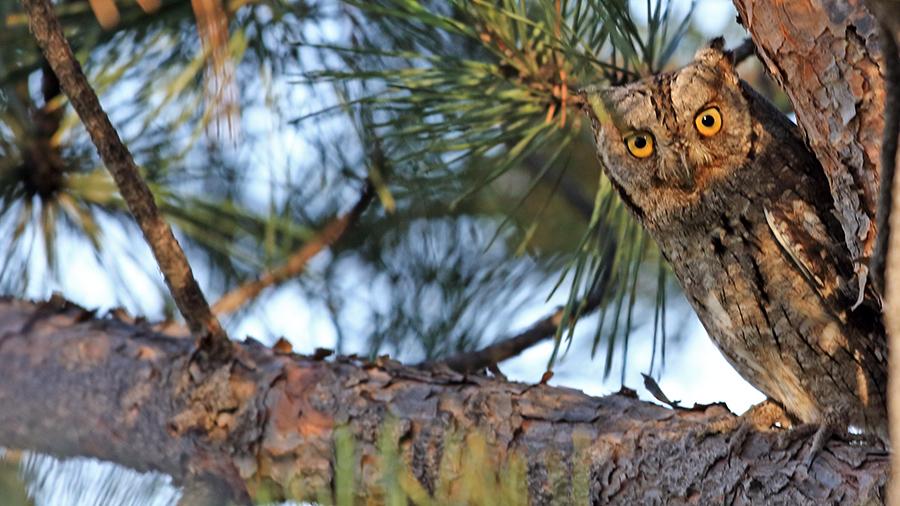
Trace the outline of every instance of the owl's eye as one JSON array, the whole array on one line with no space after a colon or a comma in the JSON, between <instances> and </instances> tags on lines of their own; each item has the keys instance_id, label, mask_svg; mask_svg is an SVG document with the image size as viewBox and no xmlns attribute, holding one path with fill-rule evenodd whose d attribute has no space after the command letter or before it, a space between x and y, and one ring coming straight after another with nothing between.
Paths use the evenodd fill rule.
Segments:
<instances>
[{"instance_id":1,"label":"owl's eye","mask_svg":"<svg viewBox=\"0 0 900 506\"><path fill-rule=\"evenodd\" d=\"M701 111L695 118L695 124L698 131L705 136L710 136L714 135L720 131L722 127L722 118L720 113L717 108L712 107Z\"/></svg>"},{"instance_id":2,"label":"owl's eye","mask_svg":"<svg viewBox=\"0 0 900 506\"><path fill-rule=\"evenodd\" d=\"M653 151L653 138L648 132L638 132L631 134L624 139L629 152L634 156L638 158L647 158Z\"/></svg>"}]
</instances>

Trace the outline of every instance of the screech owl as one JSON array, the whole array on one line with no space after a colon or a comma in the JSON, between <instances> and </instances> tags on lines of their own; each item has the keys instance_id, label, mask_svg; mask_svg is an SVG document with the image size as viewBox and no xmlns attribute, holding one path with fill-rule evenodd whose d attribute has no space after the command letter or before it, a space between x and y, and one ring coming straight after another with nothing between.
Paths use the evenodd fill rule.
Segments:
<instances>
[{"instance_id":1,"label":"screech owl","mask_svg":"<svg viewBox=\"0 0 900 506\"><path fill-rule=\"evenodd\" d=\"M618 87L582 91L587 114L591 117L602 168L630 211L655 240L679 280L686 295L715 344L739 374L800 421L842 428L853 426L887 443L886 386L886 342L878 298L857 278L839 225L832 212L833 203L825 173L792 122L736 75L730 53L722 50L723 42L720 38L698 51L693 62L682 69Z\"/></svg>"}]
</instances>

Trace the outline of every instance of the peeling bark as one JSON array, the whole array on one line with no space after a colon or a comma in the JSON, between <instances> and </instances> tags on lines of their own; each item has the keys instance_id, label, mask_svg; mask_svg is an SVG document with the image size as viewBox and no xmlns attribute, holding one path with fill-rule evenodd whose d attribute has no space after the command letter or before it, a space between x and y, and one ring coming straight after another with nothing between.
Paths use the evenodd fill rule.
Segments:
<instances>
[{"instance_id":1,"label":"peeling bark","mask_svg":"<svg viewBox=\"0 0 900 506\"><path fill-rule=\"evenodd\" d=\"M867 260L872 257L876 235L875 224L880 176L884 99L884 80L877 22L862 3L856 0L804 0L781 2L734 0L742 23L750 32L762 61L790 99L799 124L828 177L836 210L852 255L861 261L856 267L860 275L865 275Z\"/></svg>"},{"instance_id":2,"label":"peeling bark","mask_svg":"<svg viewBox=\"0 0 900 506\"><path fill-rule=\"evenodd\" d=\"M887 457L877 450L832 439L807 470L802 461L811 440L785 432L759 433L744 426L734 431L735 419L722 404L675 411L620 394L597 398L570 389L506 382L484 377L409 368L386 359L378 365L347 358L329 362L277 352L252 341L235 345L235 359L193 389L188 362L194 346L191 340L167 336L114 318L94 319L90 313L69 304L41 305L6 299L0 303L0 446L32 449L60 456L85 455L114 461L139 470L159 470L184 483L203 473L217 477L224 488L245 488L254 500L292 499L318 501L332 496L338 435L352 442L351 460L341 466L352 471L357 498L380 505L391 492L382 475L390 465L385 448L396 448L410 472L400 475L401 488L408 494L454 494L473 461L463 457L481 444L487 470L511 469L520 462L530 504L569 503L589 499L591 504L857 504L867 501L881 502L888 469Z\"/></svg>"}]
</instances>

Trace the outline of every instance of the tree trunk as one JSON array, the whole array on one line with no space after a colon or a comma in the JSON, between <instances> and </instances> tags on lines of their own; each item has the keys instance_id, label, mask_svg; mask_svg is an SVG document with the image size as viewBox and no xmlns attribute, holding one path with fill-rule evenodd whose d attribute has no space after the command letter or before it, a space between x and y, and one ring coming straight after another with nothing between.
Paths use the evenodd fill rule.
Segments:
<instances>
[{"instance_id":1,"label":"tree trunk","mask_svg":"<svg viewBox=\"0 0 900 506\"><path fill-rule=\"evenodd\" d=\"M799 0L787 2L775 1L734 0L743 26L749 30L761 59L790 99L799 125L826 172L849 250L858 261L855 267L864 282L868 272L867 260L873 257L877 232L875 228L880 180L882 134L884 127L884 75L878 36L878 23L859 0Z\"/></svg>"},{"instance_id":2,"label":"tree trunk","mask_svg":"<svg viewBox=\"0 0 900 506\"><path fill-rule=\"evenodd\" d=\"M900 37L900 4L891 0L869 0L866 6L859 0L804 0L792 2L755 2L751 0L734 0L743 24L751 32L760 57L788 95L797 115L797 120L828 176L838 216L844 228L846 242L858 260L857 272L864 275L870 267L879 289L885 296L885 325L890 338L889 349L896 350L900 337L900 271L897 231L900 218L891 208L900 209L890 190L900 183L894 178L899 127L897 107L900 102L900 64L896 45ZM890 357L889 405L892 440L900 433L900 361L893 352ZM891 490L891 504L900 505L900 476L895 472ZM900 460L895 452L895 470ZM896 232L889 237L890 228Z\"/></svg>"},{"instance_id":3,"label":"tree trunk","mask_svg":"<svg viewBox=\"0 0 900 506\"><path fill-rule=\"evenodd\" d=\"M345 357L331 362L275 351L254 342L235 343L236 359L198 384L191 373L192 341L156 333L146 325L128 323L112 317L97 319L89 312L59 300L38 305L9 299L0 304L0 445L32 449L60 456L85 455L113 461L140 470L158 470L172 475L177 483L214 484L223 497L264 502L282 498L349 504L345 483L352 483L356 500L375 505L407 496L421 504L426 496L480 503L478 498L503 492L509 503L552 504L578 503L605 504L857 504L882 498L889 463L883 452L833 439L807 469L802 460L811 442L798 431L755 432L746 425L736 429L735 417L722 404L674 410L640 401L625 392L597 399L574 390L404 367L385 358L379 365Z\"/></svg>"}]
</instances>

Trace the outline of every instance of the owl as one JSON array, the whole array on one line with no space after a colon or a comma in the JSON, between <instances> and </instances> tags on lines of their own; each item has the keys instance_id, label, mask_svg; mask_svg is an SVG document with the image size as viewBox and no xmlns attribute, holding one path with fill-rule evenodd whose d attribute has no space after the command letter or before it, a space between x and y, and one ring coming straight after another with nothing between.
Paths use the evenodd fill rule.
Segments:
<instances>
[{"instance_id":1,"label":"owl","mask_svg":"<svg viewBox=\"0 0 900 506\"><path fill-rule=\"evenodd\" d=\"M718 349L742 377L802 422L844 429L852 426L886 443L886 342L878 297L854 275L853 260L844 244L842 230L832 210L833 201L824 171L792 122L736 75L730 52L722 51L723 41L719 38L698 51L692 63L679 70L621 86L582 91L586 112L591 119L602 168L633 217L648 231L671 266L694 310Z\"/></svg>"}]
</instances>

